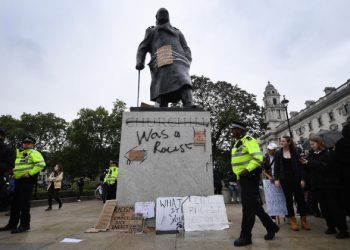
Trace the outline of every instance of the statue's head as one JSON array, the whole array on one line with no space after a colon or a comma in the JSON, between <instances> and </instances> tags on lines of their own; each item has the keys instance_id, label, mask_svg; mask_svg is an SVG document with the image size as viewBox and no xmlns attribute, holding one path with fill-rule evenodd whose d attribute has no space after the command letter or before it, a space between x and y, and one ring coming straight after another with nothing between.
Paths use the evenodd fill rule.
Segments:
<instances>
[{"instance_id":1,"label":"statue's head","mask_svg":"<svg viewBox=\"0 0 350 250\"><path fill-rule=\"evenodd\" d=\"M164 8L160 8L157 12L156 17L156 23L160 25L165 23L169 22L169 14L168 10Z\"/></svg>"}]
</instances>

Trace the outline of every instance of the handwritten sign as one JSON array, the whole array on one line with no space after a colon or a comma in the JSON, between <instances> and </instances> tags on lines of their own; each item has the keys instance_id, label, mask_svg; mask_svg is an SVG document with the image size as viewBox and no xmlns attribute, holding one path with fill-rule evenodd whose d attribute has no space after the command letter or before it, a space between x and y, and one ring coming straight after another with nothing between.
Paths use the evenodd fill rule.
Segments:
<instances>
[{"instance_id":1,"label":"handwritten sign","mask_svg":"<svg viewBox=\"0 0 350 250\"><path fill-rule=\"evenodd\" d=\"M143 232L143 215L138 213L134 213L134 207L132 206L117 206L115 209L111 219L110 228L111 229L121 232L135 233L139 233Z\"/></svg>"},{"instance_id":2,"label":"handwritten sign","mask_svg":"<svg viewBox=\"0 0 350 250\"><path fill-rule=\"evenodd\" d=\"M206 140L205 131L205 130L200 131L196 130L194 130L194 145L197 146L205 145Z\"/></svg>"},{"instance_id":3,"label":"handwritten sign","mask_svg":"<svg viewBox=\"0 0 350 250\"><path fill-rule=\"evenodd\" d=\"M274 186L275 185L269 181L271 180L263 180L263 184L265 196L265 199L267 207L267 213L271 216L287 215L288 213L287 211L285 197L282 188L278 188Z\"/></svg>"},{"instance_id":4,"label":"handwritten sign","mask_svg":"<svg viewBox=\"0 0 350 250\"><path fill-rule=\"evenodd\" d=\"M156 53L157 57L157 64L158 68L162 67L163 66L168 65L173 63L172 48L172 46L170 45L166 45L159 48Z\"/></svg>"},{"instance_id":5,"label":"handwritten sign","mask_svg":"<svg viewBox=\"0 0 350 250\"><path fill-rule=\"evenodd\" d=\"M184 223L185 231L198 231L217 230L221 230L229 228L227 215L223 197L222 195L213 195L208 197L200 196L190 196L184 199L183 203Z\"/></svg>"},{"instance_id":6,"label":"handwritten sign","mask_svg":"<svg viewBox=\"0 0 350 250\"><path fill-rule=\"evenodd\" d=\"M143 150L133 150L129 151L128 159L131 161L143 161L145 158L145 151Z\"/></svg>"},{"instance_id":7,"label":"handwritten sign","mask_svg":"<svg viewBox=\"0 0 350 250\"><path fill-rule=\"evenodd\" d=\"M143 214L143 218L145 219L149 218L153 218L155 215L155 202L136 202L135 205L135 213L139 213Z\"/></svg>"},{"instance_id":8,"label":"handwritten sign","mask_svg":"<svg viewBox=\"0 0 350 250\"><path fill-rule=\"evenodd\" d=\"M104 230L105 230L109 227L111 219L112 216L114 211L117 204L117 201L115 200L107 200L102 210L98 220L95 226L95 229Z\"/></svg>"},{"instance_id":9,"label":"handwritten sign","mask_svg":"<svg viewBox=\"0 0 350 250\"><path fill-rule=\"evenodd\" d=\"M183 230L183 215L181 209L182 197L163 197L157 198L156 205L156 229L157 233L175 233L179 231L179 230Z\"/></svg>"}]
</instances>

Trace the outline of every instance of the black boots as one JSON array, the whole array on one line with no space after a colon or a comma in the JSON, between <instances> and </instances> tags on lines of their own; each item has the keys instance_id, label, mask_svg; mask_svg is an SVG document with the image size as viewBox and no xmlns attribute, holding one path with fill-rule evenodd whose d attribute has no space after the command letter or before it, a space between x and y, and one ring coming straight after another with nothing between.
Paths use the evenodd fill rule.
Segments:
<instances>
[{"instance_id":1,"label":"black boots","mask_svg":"<svg viewBox=\"0 0 350 250\"><path fill-rule=\"evenodd\" d=\"M251 244L252 244L252 243L251 239L243 238L239 237L241 238L236 239L234 242L234 246L245 246Z\"/></svg>"},{"instance_id":2,"label":"black boots","mask_svg":"<svg viewBox=\"0 0 350 250\"><path fill-rule=\"evenodd\" d=\"M10 225L6 225L5 227L1 227L0 230L1 231L11 231L15 229L15 227L11 227Z\"/></svg>"},{"instance_id":3,"label":"black boots","mask_svg":"<svg viewBox=\"0 0 350 250\"><path fill-rule=\"evenodd\" d=\"M20 225L17 229L12 230L11 233L12 234L22 233L27 231L31 228L27 227L25 227Z\"/></svg>"},{"instance_id":4,"label":"black boots","mask_svg":"<svg viewBox=\"0 0 350 250\"><path fill-rule=\"evenodd\" d=\"M270 240L274 239L275 235L275 232L276 234L279 230L279 227L276 225L275 229L271 231L268 231L266 235L264 237L265 240Z\"/></svg>"}]
</instances>

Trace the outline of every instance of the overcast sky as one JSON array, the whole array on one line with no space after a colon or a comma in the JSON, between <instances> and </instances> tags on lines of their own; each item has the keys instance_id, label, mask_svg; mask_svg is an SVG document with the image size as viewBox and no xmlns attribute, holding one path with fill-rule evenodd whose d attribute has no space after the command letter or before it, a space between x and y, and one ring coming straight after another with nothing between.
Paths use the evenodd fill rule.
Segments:
<instances>
[{"instance_id":1,"label":"overcast sky","mask_svg":"<svg viewBox=\"0 0 350 250\"><path fill-rule=\"evenodd\" d=\"M162 6L169 10L171 24L182 31L192 51L193 60L190 74L203 75L214 81L227 81L257 95L258 104L262 105L263 92L268 80L283 94L290 100L290 110L302 110L305 100L315 100L322 96L324 87L329 86L337 87L350 79L350 44L349 19L350 0L293 0L207 0L146 1L122 0L47 0L0 0L0 115L9 114L17 118L23 113L51 112L69 121L77 117L77 112L82 108L94 108L102 106L110 110L116 98L126 102L128 107L136 106L137 92L137 72L135 68L136 51L145 34L145 29L155 23L155 13ZM147 67L141 73L141 86L140 101L149 102L150 73Z\"/></svg>"}]
</instances>

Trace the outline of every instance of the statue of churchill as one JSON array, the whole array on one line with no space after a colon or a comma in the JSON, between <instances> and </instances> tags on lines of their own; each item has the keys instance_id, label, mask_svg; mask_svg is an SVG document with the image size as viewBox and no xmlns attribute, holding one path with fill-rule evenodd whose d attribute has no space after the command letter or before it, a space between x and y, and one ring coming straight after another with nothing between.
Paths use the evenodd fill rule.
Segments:
<instances>
[{"instance_id":1,"label":"statue of churchill","mask_svg":"<svg viewBox=\"0 0 350 250\"><path fill-rule=\"evenodd\" d=\"M150 99L158 103L160 107L168 107L168 103L182 101L184 107L193 107L192 94L192 85L189 72L190 66L192 60L191 55L191 51L187 44L184 36L181 31L170 24L169 13L164 7L158 10L156 17L156 26L152 26L147 29L144 40L140 44L138 48L137 55L136 69L140 70L144 69L145 58L147 53L149 52L151 56L149 64L152 80L150 90Z\"/></svg>"}]
</instances>

